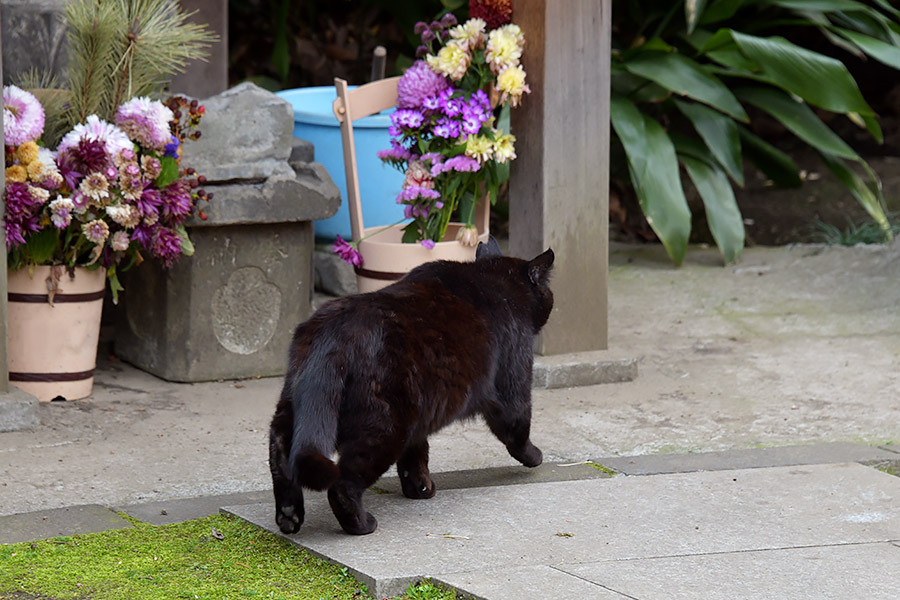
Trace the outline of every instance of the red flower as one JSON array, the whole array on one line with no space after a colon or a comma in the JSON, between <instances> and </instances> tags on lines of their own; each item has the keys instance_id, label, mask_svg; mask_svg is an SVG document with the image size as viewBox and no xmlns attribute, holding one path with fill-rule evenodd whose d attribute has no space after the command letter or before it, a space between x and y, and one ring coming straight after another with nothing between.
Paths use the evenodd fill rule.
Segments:
<instances>
[{"instance_id":1,"label":"red flower","mask_svg":"<svg viewBox=\"0 0 900 600\"><path fill-rule=\"evenodd\" d=\"M512 9L511 0L470 0L469 5L470 18L480 18L485 21L489 29L495 29L512 21Z\"/></svg>"}]
</instances>

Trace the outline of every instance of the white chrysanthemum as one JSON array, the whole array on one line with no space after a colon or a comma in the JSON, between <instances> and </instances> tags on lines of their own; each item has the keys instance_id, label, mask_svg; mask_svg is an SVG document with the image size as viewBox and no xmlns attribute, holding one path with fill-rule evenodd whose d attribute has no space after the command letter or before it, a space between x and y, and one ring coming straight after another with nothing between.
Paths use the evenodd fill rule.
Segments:
<instances>
[{"instance_id":1,"label":"white chrysanthemum","mask_svg":"<svg viewBox=\"0 0 900 600\"><path fill-rule=\"evenodd\" d=\"M454 81L460 80L465 74L471 62L472 57L470 53L454 40L450 40L436 55L428 55L425 60L433 70L438 73L444 75Z\"/></svg>"},{"instance_id":2,"label":"white chrysanthemum","mask_svg":"<svg viewBox=\"0 0 900 600\"><path fill-rule=\"evenodd\" d=\"M451 38L462 41L465 47L471 50L478 49L484 45L486 38L485 33L486 29L486 25L485 21L479 18L470 19L464 24L451 28L449 31Z\"/></svg>"},{"instance_id":3,"label":"white chrysanthemum","mask_svg":"<svg viewBox=\"0 0 900 600\"><path fill-rule=\"evenodd\" d=\"M497 87L501 94L499 100L501 104L508 102L512 107L516 107L520 103L522 95L531 91L529 87L525 82L525 71L520 65L505 67L498 75L497 80Z\"/></svg>"},{"instance_id":4,"label":"white chrysanthemum","mask_svg":"<svg viewBox=\"0 0 900 600\"><path fill-rule=\"evenodd\" d=\"M123 152L132 152L134 144L124 132L114 125L102 120L96 115L89 115L85 124L78 124L67 134L63 138L58 147L58 154L62 161L73 148L77 148L81 139L102 142L110 160Z\"/></svg>"},{"instance_id":5,"label":"white chrysanthemum","mask_svg":"<svg viewBox=\"0 0 900 600\"><path fill-rule=\"evenodd\" d=\"M123 227L131 229L140 224L141 220L141 214L139 209L133 205L116 205L105 207L106 212L114 222Z\"/></svg>"},{"instance_id":6,"label":"white chrysanthemum","mask_svg":"<svg viewBox=\"0 0 900 600\"><path fill-rule=\"evenodd\" d=\"M500 73L504 68L518 65L523 51L524 43L524 37L519 27L513 24L509 24L492 31L488 34L488 40L485 54L485 58L494 73Z\"/></svg>"},{"instance_id":7,"label":"white chrysanthemum","mask_svg":"<svg viewBox=\"0 0 900 600\"><path fill-rule=\"evenodd\" d=\"M510 134L500 135L494 142L493 147L494 158L501 164L514 160L516 156L514 145L516 138Z\"/></svg>"},{"instance_id":8,"label":"white chrysanthemum","mask_svg":"<svg viewBox=\"0 0 900 600\"><path fill-rule=\"evenodd\" d=\"M61 229L66 227L71 223L72 213L75 207L71 199L59 196L50 203L49 207L51 214L51 221L56 228Z\"/></svg>"},{"instance_id":9,"label":"white chrysanthemum","mask_svg":"<svg viewBox=\"0 0 900 600\"><path fill-rule=\"evenodd\" d=\"M110 247L115 251L124 251L128 249L130 241L128 234L123 231L117 231L110 237Z\"/></svg>"}]
</instances>

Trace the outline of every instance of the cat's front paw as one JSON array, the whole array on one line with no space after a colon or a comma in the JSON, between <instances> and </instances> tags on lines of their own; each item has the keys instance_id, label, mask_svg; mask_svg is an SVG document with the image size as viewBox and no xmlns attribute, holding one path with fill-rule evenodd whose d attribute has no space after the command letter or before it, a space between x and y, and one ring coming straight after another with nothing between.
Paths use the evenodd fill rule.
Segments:
<instances>
[{"instance_id":1,"label":"cat's front paw","mask_svg":"<svg viewBox=\"0 0 900 600\"><path fill-rule=\"evenodd\" d=\"M535 446L530 441L525 444L524 447L515 451L510 449L511 456L527 467L531 468L539 466L542 462L543 457L540 449Z\"/></svg>"},{"instance_id":2,"label":"cat's front paw","mask_svg":"<svg viewBox=\"0 0 900 600\"><path fill-rule=\"evenodd\" d=\"M282 506L276 508L276 522L283 533L287 534L291 534L295 533L299 530L302 523L302 515L297 514L293 506Z\"/></svg>"}]
</instances>

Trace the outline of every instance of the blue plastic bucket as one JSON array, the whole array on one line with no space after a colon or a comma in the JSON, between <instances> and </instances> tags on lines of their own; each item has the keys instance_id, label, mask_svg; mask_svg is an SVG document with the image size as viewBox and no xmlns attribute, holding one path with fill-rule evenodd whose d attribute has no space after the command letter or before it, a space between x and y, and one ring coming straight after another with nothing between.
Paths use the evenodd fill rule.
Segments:
<instances>
[{"instance_id":1,"label":"blue plastic bucket","mask_svg":"<svg viewBox=\"0 0 900 600\"><path fill-rule=\"evenodd\" d=\"M324 166L340 190L342 202L338 211L333 217L315 222L315 237L333 241L338 234L349 241L351 234L340 127L331 107L337 95L333 86L322 86L279 91L277 95L291 104L294 112L294 136L313 143L315 148L315 160ZM404 217L402 207L396 203L396 197L401 189L404 175L378 158L376 152L390 147L390 136L388 132L390 110L377 114L353 122L363 219L366 228L395 223Z\"/></svg>"}]
</instances>

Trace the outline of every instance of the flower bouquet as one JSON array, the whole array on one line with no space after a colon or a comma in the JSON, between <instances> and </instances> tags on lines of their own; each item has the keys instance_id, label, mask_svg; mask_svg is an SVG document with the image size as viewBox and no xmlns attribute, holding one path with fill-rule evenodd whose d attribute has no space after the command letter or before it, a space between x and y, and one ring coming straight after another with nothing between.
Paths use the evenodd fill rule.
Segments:
<instances>
[{"instance_id":1,"label":"flower bouquet","mask_svg":"<svg viewBox=\"0 0 900 600\"><path fill-rule=\"evenodd\" d=\"M520 61L525 42L521 29L510 22L510 14L492 15L490 30L485 20L476 16L461 24L450 12L432 23L418 22L415 31L423 43L417 50L417 59L398 81L397 109L391 114L391 148L379 151L377 156L406 174L396 201L404 206L404 217L410 221L403 229L402 242L419 243L428 249L443 240L452 219L462 223L456 238L463 245L473 247L478 244L478 232L474 223L476 203L486 194L494 204L500 186L508 175L504 165L515 158L515 137L498 126L502 109L519 106L524 94L530 93ZM355 244L338 239L334 249L344 260L359 267L362 261Z\"/></svg>"},{"instance_id":2,"label":"flower bouquet","mask_svg":"<svg viewBox=\"0 0 900 600\"><path fill-rule=\"evenodd\" d=\"M212 198L200 186L206 180L191 169L180 168L181 144L201 136L197 128L205 109L196 102L175 96L164 103L137 96L119 106L112 124L92 115L65 134L55 151L43 146L40 140L44 125L44 109L33 94L13 86L3 88L6 180L4 225L10 271L41 265L58 265L70 270L77 266L105 270L115 302L122 288L116 273L140 263L146 255L156 258L167 268L180 256L194 253L183 222L197 210L197 201Z\"/></svg>"}]
</instances>

